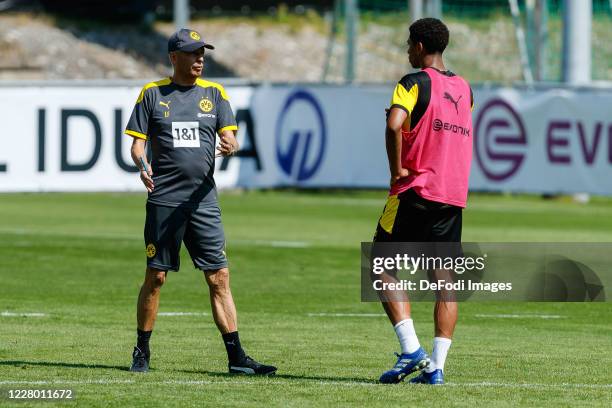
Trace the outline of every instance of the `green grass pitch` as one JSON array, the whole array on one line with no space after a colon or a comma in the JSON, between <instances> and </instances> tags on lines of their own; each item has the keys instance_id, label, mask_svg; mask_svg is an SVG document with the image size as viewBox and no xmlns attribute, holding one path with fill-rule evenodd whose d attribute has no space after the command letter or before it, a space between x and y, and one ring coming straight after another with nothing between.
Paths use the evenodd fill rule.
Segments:
<instances>
[{"instance_id":1,"label":"green grass pitch","mask_svg":"<svg viewBox=\"0 0 612 408\"><path fill-rule=\"evenodd\" d=\"M228 377L224 347L211 318L207 290L202 276L183 252L181 272L170 274L162 292L160 312L196 313L191 315L159 316L152 340L152 372L142 375L126 372L135 338L135 302L144 271L145 254L142 239L145 197L141 194L0 194L0 388L5 396L7 388L74 388L79 406L325 406L612 406L612 304L510 303L460 303L460 318L446 366L447 387L375 384L378 376L392 365L399 344L379 304L360 302L359 242L370 240L385 200L385 192L273 192L221 193L221 202L241 338L249 355L279 367L278 375L270 378ZM546 201L536 197L473 195L464 214L464 241L612 241L612 201L599 198L584 206L563 200ZM413 317L422 344L430 351L432 337L431 304L419 303L413 306ZM26 402L15 406L41 406L39 402ZM37 312L46 316L19 316ZM0 407L10 403L0 399Z\"/></svg>"}]
</instances>

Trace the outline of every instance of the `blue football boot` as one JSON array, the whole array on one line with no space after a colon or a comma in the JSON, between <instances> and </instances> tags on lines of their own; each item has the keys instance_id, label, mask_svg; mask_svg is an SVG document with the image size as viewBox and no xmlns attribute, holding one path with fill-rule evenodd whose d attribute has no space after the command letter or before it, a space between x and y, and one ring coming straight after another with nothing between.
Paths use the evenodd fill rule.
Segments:
<instances>
[{"instance_id":1,"label":"blue football boot","mask_svg":"<svg viewBox=\"0 0 612 408\"><path fill-rule=\"evenodd\" d=\"M442 369L437 369L430 373L422 371L420 375L410 380L410 383L419 384L444 385L444 377Z\"/></svg>"},{"instance_id":2,"label":"blue football boot","mask_svg":"<svg viewBox=\"0 0 612 408\"><path fill-rule=\"evenodd\" d=\"M428 355L421 347L418 350L410 354L396 354L398 360L392 369L383 373L379 379L380 383L389 384L395 384L400 382L410 373L426 368L430 362Z\"/></svg>"}]
</instances>

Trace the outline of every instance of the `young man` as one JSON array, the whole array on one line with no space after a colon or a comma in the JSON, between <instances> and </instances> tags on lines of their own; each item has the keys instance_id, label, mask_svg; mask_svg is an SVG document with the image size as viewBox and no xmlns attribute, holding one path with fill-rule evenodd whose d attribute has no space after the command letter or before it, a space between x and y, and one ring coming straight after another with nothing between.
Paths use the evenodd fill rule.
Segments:
<instances>
[{"instance_id":1,"label":"young man","mask_svg":"<svg viewBox=\"0 0 612 408\"><path fill-rule=\"evenodd\" d=\"M427 18L414 22L409 28L408 54L411 65L422 70L403 77L396 86L387 118L386 145L391 176L389 197L377 227L375 242L461 242L462 210L466 205L472 150L472 125L471 112L473 101L471 89L465 80L446 69L442 56L449 39L449 30L439 19ZM444 384L443 370L457 318L457 305L446 296L438 299L434 311L435 335L431 360L420 345L414 327L407 297L398 301L383 301L383 306L397 334L401 347L401 353L394 367L380 376L381 383L400 383L408 374L423 369L422 373L410 381L415 383Z\"/></svg>"},{"instance_id":2,"label":"young man","mask_svg":"<svg viewBox=\"0 0 612 408\"><path fill-rule=\"evenodd\" d=\"M165 282L168 270L178 271L180 246L183 240L196 268L202 270L209 288L213 317L223 339L228 355L230 373L263 374L275 374L276 367L260 364L245 354L238 337L236 311L229 284L229 272L225 252L225 241L213 174L214 170L216 134L221 138L217 155L233 155L239 147L234 134L237 127L224 87L216 83L200 79L203 70L205 49L215 49L212 45L205 43L196 31L182 28L171 36L168 43L169 58L173 66L173 76L144 86L138 98L125 133L134 138L131 153L134 161L140 169L140 177L148 192L144 235L147 260L146 274L138 299L137 312L138 336L130 371L148 372L150 357L149 341L158 311L160 288ZM153 158L151 165L146 161L145 146L147 140L151 143Z\"/></svg>"}]
</instances>

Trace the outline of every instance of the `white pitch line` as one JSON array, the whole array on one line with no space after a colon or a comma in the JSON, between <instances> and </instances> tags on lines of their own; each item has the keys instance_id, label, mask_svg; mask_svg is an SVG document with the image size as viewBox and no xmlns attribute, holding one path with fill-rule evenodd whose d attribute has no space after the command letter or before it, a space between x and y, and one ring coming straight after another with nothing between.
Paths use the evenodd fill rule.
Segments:
<instances>
[{"instance_id":1,"label":"white pitch line","mask_svg":"<svg viewBox=\"0 0 612 408\"><path fill-rule=\"evenodd\" d=\"M544 319L556 319L565 318L565 316L559 315L520 314L475 314L474 317L483 318L509 318ZM387 315L382 313L308 313L307 317L383 317ZM37 312L11 312L5 311L0 313L0 317L46 317L48 314ZM210 314L203 312L159 312L158 316L207 316Z\"/></svg>"},{"instance_id":2,"label":"white pitch line","mask_svg":"<svg viewBox=\"0 0 612 408\"><path fill-rule=\"evenodd\" d=\"M475 314L474 317L489 318L531 318L554 319L563 318L564 316L557 315L517 314ZM379 313L308 313L307 316L310 317L379 317L383 317L387 314Z\"/></svg>"},{"instance_id":3,"label":"white pitch line","mask_svg":"<svg viewBox=\"0 0 612 408\"><path fill-rule=\"evenodd\" d=\"M267 242L270 246L274 247L287 248L306 248L311 246L310 243L301 241L269 241Z\"/></svg>"},{"instance_id":4,"label":"white pitch line","mask_svg":"<svg viewBox=\"0 0 612 408\"><path fill-rule=\"evenodd\" d=\"M563 318L566 316L556 315L550 315L528 314L475 314L474 317L487 318L527 318L554 319L558 319Z\"/></svg>"},{"instance_id":5,"label":"white pitch line","mask_svg":"<svg viewBox=\"0 0 612 408\"><path fill-rule=\"evenodd\" d=\"M24 313L14 312L5 311L0 313L1 318L2 317L44 317L48 316L47 314L38 312L22 312Z\"/></svg>"},{"instance_id":6,"label":"white pitch line","mask_svg":"<svg viewBox=\"0 0 612 408\"><path fill-rule=\"evenodd\" d=\"M210 314L203 312L160 312L159 311L158 316L207 316Z\"/></svg>"},{"instance_id":7,"label":"white pitch line","mask_svg":"<svg viewBox=\"0 0 612 408\"><path fill-rule=\"evenodd\" d=\"M135 380L100 379L93 379L91 380L54 380L50 381L46 380L33 381L19 380L14 381L8 380L0 381L0 385L16 384L31 385L42 385L61 384L65 384L69 385L72 384L76 385L97 384L107 385L114 384L128 384L135 383Z\"/></svg>"},{"instance_id":8,"label":"white pitch line","mask_svg":"<svg viewBox=\"0 0 612 408\"><path fill-rule=\"evenodd\" d=\"M23 236L28 235L53 236L73 238L108 239L119 240L134 240L141 239L140 237L134 234L124 233L87 232L77 231L54 231L25 228L0 228L0 233L4 233Z\"/></svg>"},{"instance_id":9,"label":"white pitch line","mask_svg":"<svg viewBox=\"0 0 612 408\"><path fill-rule=\"evenodd\" d=\"M307 316L310 317L377 317L386 316L385 314L381 313L308 313Z\"/></svg>"},{"instance_id":10,"label":"white pitch line","mask_svg":"<svg viewBox=\"0 0 612 408\"><path fill-rule=\"evenodd\" d=\"M240 245L246 245L267 246L281 248L307 248L311 246L311 243L303 241L295 241L273 240L272 241L266 240L245 240L239 239L237 240L232 240L228 241L228 246L232 246L233 244Z\"/></svg>"},{"instance_id":11,"label":"white pitch line","mask_svg":"<svg viewBox=\"0 0 612 408\"><path fill-rule=\"evenodd\" d=\"M23 385L50 385L54 384L75 385L85 385L98 384L102 385L125 384L139 384L143 383L154 385L208 385L213 384L238 383L235 381L226 381L222 380L218 381L206 380L176 380L154 381L145 381L110 379L92 379L88 380L41 380L37 381L17 380L13 381L9 380L0 381L0 385L18 384ZM261 382L249 381L244 381L238 380L240 384L261 384Z\"/></svg>"},{"instance_id":12,"label":"white pitch line","mask_svg":"<svg viewBox=\"0 0 612 408\"><path fill-rule=\"evenodd\" d=\"M330 206L344 205L349 206L365 206L379 208L383 208L385 204L385 197L381 196L380 198L327 198L322 202L318 197L315 201L310 199L299 200L299 204L321 206L321 205Z\"/></svg>"},{"instance_id":13,"label":"white pitch line","mask_svg":"<svg viewBox=\"0 0 612 408\"><path fill-rule=\"evenodd\" d=\"M0 228L0 233L6 233L16 235L32 235L55 236L74 238L108 239L117 240L125 240L132 241L141 239L137 234L125 233L88 232L76 231L72 232L68 231L53 231L24 228ZM267 240L244 240L238 239L228 241L229 246L236 245L246 245L265 246L283 248L306 248L311 246L311 242L301 241Z\"/></svg>"},{"instance_id":14,"label":"white pitch line","mask_svg":"<svg viewBox=\"0 0 612 408\"><path fill-rule=\"evenodd\" d=\"M556 319L565 318L565 316L557 315L549 315L527 314L475 314L474 317L483 318L524 318L528 319L532 318L537 319ZM383 313L308 313L307 316L310 317L383 317L387 315Z\"/></svg>"},{"instance_id":15,"label":"white pitch line","mask_svg":"<svg viewBox=\"0 0 612 408\"><path fill-rule=\"evenodd\" d=\"M612 384L586 384L566 383L552 384L530 383L505 383L483 382L478 383L446 383L447 386L466 387L493 387L516 388L581 388L602 389L612 388Z\"/></svg>"},{"instance_id":16,"label":"white pitch line","mask_svg":"<svg viewBox=\"0 0 612 408\"><path fill-rule=\"evenodd\" d=\"M292 382L281 378L269 377L264 381L249 381L238 378L234 380L177 380L155 381L143 381L112 379L68 380L36 381L14 380L16 381L6 380L0 381L0 385L52 385L56 384L71 385L95 385L132 384L167 385L211 385L220 384L253 385L264 386L271 383L284 386L291 385ZM504 388L561 388L565 389L569 388L578 389L582 388L587 389L612 389L612 384L591 384L569 383L550 384L534 383L506 383L484 382L477 382L473 383L447 383L444 385L452 387L473 387ZM344 381L329 381L321 380L319 381L306 381L306 384L311 384L327 386L346 386L350 387L359 386L364 386L368 387L380 385L382 387L388 386L370 382ZM410 385L406 384L406 386L421 386L419 385ZM303 386L303 383L296 385Z\"/></svg>"}]
</instances>

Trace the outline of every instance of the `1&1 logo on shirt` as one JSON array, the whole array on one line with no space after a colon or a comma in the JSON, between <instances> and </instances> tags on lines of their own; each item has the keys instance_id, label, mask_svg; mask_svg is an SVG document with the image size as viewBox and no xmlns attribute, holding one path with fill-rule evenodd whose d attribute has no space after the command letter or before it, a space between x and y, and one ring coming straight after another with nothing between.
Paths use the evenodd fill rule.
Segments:
<instances>
[{"instance_id":1,"label":"1&1 logo on shirt","mask_svg":"<svg viewBox=\"0 0 612 408\"><path fill-rule=\"evenodd\" d=\"M172 122L172 132L174 147L200 147L199 128L199 122L193 121L195 122Z\"/></svg>"}]
</instances>

